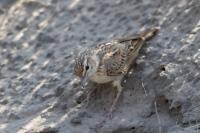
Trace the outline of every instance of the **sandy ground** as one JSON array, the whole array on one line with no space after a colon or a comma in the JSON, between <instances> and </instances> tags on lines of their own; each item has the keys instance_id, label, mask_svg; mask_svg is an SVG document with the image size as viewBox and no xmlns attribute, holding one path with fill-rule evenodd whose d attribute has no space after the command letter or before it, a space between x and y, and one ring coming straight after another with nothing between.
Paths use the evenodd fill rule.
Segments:
<instances>
[{"instance_id":1,"label":"sandy ground","mask_svg":"<svg viewBox=\"0 0 200 133\"><path fill-rule=\"evenodd\" d=\"M109 0L105 1L95 0L0 0L0 43L0 133L162 133L197 133L200 128L200 39L200 0ZM87 89L96 88L90 100L89 106L85 107L83 101L85 94L85 90L80 87L79 79L72 74L74 59L78 52L89 46L115 38L133 35L145 28L154 26L160 26L161 30L155 38L145 44L133 68L133 73L128 75L125 79L126 83L122 83L125 88L115 111L112 119L107 119L105 115L111 105L116 93L115 88L108 84L104 85L96 85L91 83L86 87Z\"/></svg>"}]
</instances>

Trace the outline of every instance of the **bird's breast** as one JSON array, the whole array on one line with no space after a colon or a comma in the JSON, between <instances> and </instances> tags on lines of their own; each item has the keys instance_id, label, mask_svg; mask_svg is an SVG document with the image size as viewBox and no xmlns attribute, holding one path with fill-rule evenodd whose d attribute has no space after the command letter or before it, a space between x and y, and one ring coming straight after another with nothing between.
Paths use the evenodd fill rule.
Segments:
<instances>
[{"instance_id":1,"label":"bird's breast","mask_svg":"<svg viewBox=\"0 0 200 133\"><path fill-rule=\"evenodd\" d=\"M96 74L94 75L90 78L91 81L102 84L105 83L111 82L111 81L115 80L115 77L103 75L101 75Z\"/></svg>"}]
</instances>

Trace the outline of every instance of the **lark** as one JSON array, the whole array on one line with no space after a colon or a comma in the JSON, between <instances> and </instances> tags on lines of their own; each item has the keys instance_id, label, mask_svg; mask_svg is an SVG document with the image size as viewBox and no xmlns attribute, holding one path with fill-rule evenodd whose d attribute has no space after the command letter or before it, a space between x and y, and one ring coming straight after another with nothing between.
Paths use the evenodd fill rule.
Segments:
<instances>
[{"instance_id":1,"label":"lark","mask_svg":"<svg viewBox=\"0 0 200 133\"><path fill-rule=\"evenodd\" d=\"M113 86L117 88L117 94L113 102L109 111L109 114L113 114L112 113L120 96L123 89L122 85L121 84L123 78L128 72L133 62L137 57L141 48L145 42L152 38L157 32L160 29L157 27L152 27L154 28L149 28L136 35L132 37L123 38L115 39L109 42L99 44L92 47L87 48L85 51L81 52L75 60L74 70L74 74L78 76L81 80L83 85L89 80L97 83L100 84L111 82L113 83Z\"/></svg>"}]
</instances>

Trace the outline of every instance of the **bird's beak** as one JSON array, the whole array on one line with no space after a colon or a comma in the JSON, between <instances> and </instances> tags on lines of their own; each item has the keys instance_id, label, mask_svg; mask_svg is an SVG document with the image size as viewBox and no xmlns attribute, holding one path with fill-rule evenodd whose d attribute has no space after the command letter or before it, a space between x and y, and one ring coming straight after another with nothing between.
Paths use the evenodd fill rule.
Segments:
<instances>
[{"instance_id":1,"label":"bird's beak","mask_svg":"<svg viewBox=\"0 0 200 133\"><path fill-rule=\"evenodd\" d=\"M86 73L81 79L81 86L84 88L87 84L87 78L88 80Z\"/></svg>"}]
</instances>

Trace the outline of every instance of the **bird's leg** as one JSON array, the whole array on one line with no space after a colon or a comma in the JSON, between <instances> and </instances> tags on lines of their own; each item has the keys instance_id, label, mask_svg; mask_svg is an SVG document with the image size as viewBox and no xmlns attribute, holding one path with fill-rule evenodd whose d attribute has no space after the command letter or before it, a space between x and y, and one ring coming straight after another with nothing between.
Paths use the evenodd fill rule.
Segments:
<instances>
[{"instance_id":1,"label":"bird's leg","mask_svg":"<svg viewBox=\"0 0 200 133\"><path fill-rule=\"evenodd\" d=\"M91 95L95 90L95 88L93 88L87 92L87 95L85 101L86 102L85 106L86 108L89 104L89 103Z\"/></svg>"},{"instance_id":2,"label":"bird's leg","mask_svg":"<svg viewBox=\"0 0 200 133\"><path fill-rule=\"evenodd\" d=\"M112 117L112 113L115 108L120 96L123 89L123 87L121 85L121 80L115 80L117 81L113 81L113 86L116 86L117 88L117 95L114 100L110 109L109 112L110 117Z\"/></svg>"}]
</instances>

